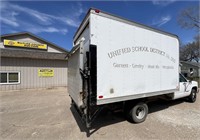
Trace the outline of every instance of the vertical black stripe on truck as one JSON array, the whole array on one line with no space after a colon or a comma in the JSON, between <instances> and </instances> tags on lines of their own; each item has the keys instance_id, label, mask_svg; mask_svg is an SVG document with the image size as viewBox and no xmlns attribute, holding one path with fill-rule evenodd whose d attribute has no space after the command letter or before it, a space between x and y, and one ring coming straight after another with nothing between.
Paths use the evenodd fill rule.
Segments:
<instances>
[{"instance_id":1,"label":"vertical black stripe on truck","mask_svg":"<svg viewBox=\"0 0 200 140\"><path fill-rule=\"evenodd\" d=\"M90 75L89 82L90 88L89 86L90 92L89 94L90 98L90 105L96 105L97 93L97 52L96 48L97 49L96 45L90 45L89 50L89 65Z\"/></svg>"},{"instance_id":2,"label":"vertical black stripe on truck","mask_svg":"<svg viewBox=\"0 0 200 140\"><path fill-rule=\"evenodd\" d=\"M86 126L89 128L91 124L93 119L98 111L99 110L95 108L96 104L97 90L97 68L96 45L90 45L89 48L89 52L86 52L87 64L87 70L86 70L88 74L87 83L87 90L88 88L86 95L87 102L86 103L86 121Z\"/></svg>"}]
</instances>

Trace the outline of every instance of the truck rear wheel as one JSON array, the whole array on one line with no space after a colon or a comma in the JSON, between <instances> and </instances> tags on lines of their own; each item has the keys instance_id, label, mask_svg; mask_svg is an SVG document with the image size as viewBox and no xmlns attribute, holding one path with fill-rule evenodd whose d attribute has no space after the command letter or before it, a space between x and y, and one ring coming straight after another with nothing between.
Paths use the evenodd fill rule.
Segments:
<instances>
[{"instance_id":1,"label":"truck rear wheel","mask_svg":"<svg viewBox=\"0 0 200 140\"><path fill-rule=\"evenodd\" d=\"M146 103L141 102L139 103L134 106L133 107L130 111L129 114L131 121L135 123L139 123L144 122L148 114L148 107Z\"/></svg>"},{"instance_id":2,"label":"truck rear wheel","mask_svg":"<svg viewBox=\"0 0 200 140\"><path fill-rule=\"evenodd\" d=\"M197 91L194 89L193 88L189 97L189 102L194 103L196 101Z\"/></svg>"}]
</instances>

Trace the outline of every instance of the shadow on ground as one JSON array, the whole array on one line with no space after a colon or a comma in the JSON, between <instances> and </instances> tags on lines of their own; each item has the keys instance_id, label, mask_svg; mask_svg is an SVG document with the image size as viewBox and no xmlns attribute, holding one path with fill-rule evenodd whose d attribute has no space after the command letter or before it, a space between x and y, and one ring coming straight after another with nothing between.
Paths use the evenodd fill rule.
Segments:
<instances>
[{"instance_id":1,"label":"shadow on ground","mask_svg":"<svg viewBox=\"0 0 200 140\"><path fill-rule=\"evenodd\" d=\"M80 116L78 112L76 110L74 106L71 106L70 109L79 127L81 132L86 132L87 137L88 137L98 130L102 127L118 123L124 121L126 121L124 116L123 112L114 112L106 110L105 109L100 112L100 113L92 124L91 128L87 128L83 121L82 121Z\"/></svg>"},{"instance_id":2,"label":"shadow on ground","mask_svg":"<svg viewBox=\"0 0 200 140\"><path fill-rule=\"evenodd\" d=\"M113 112L109 110L102 110L98 116L92 124L91 128L87 128L85 124L82 121L80 116L73 105L70 108L71 111L79 127L81 132L86 132L86 136L89 137L95 132L101 128L106 126L118 123L125 121L127 121L123 112ZM156 100L158 101L151 102L148 104L149 110L149 114L159 112L157 111L161 111L175 105L180 104L184 102L184 100L176 100L172 101L160 100Z\"/></svg>"},{"instance_id":3,"label":"shadow on ground","mask_svg":"<svg viewBox=\"0 0 200 140\"><path fill-rule=\"evenodd\" d=\"M163 100L159 100L152 102L151 101L148 105L149 110L149 114L159 112L157 111L161 111L175 105L182 104L180 103L186 102L182 99L177 99L179 100L169 100L171 101Z\"/></svg>"}]
</instances>

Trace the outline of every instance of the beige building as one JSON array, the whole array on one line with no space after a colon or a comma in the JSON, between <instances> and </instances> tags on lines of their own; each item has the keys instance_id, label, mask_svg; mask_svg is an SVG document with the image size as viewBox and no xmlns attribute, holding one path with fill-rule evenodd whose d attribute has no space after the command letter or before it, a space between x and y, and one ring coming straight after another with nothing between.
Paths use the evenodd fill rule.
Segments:
<instances>
[{"instance_id":1,"label":"beige building","mask_svg":"<svg viewBox=\"0 0 200 140\"><path fill-rule=\"evenodd\" d=\"M25 31L24 33L9 34L1 36L0 49L0 54L1 58L0 65L0 91L13 90L27 89L40 88L50 88L67 86L67 62L66 58L68 53L65 49L61 48L56 45Z\"/></svg>"}]
</instances>

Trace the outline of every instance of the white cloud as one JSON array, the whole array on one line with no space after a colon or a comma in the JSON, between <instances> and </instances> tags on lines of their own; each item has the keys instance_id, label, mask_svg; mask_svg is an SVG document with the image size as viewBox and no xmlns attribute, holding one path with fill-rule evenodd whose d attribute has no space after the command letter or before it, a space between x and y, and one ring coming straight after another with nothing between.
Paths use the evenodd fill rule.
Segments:
<instances>
[{"instance_id":1,"label":"white cloud","mask_svg":"<svg viewBox=\"0 0 200 140\"><path fill-rule=\"evenodd\" d=\"M169 15L165 15L167 16L162 16L162 17L158 19L154 19L152 22L152 25L155 25L159 27L165 24L171 20L171 16Z\"/></svg>"},{"instance_id":2,"label":"white cloud","mask_svg":"<svg viewBox=\"0 0 200 140\"><path fill-rule=\"evenodd\" d=\"M62 18L56 18L59 20L63 22L68 25L72 26L73 27L78 27L80 23L80 21L72 20L74 19Z\"/></svg>"},{"instance_id":3,"label":"white cloud","mask_svg":"<svg viewBox=\"0 0 200 140\"><path fill-rule=\"evenodd\" d=\"M13 11L6 11L8 10L4 11L3 8L5 8L5 5L3 4L0 5L1 12L0 21L4 24L6 24L13 27L18 27L19 25L17 22L16 16L20 13Z\"/></svg>"},{"instance_id":4,"label":"white cloud","mask_svg":"<svg viewBox=\"0 0 200 140\"><path fill-rule=\"evenodd\" d=\"M44 27L40 25L34 25L30 23L24 22L20 24L26 29L28 29L28 31L35 34L47 32L45 33L60 33L65 35L68 31L66 28L56 28L52 26Z\"/></svg>"},{"instance_id":5,"label":"white cloud","mask_svg":"<svg viewBox=\"0 0 200 140\"><path fill-rule=\"evenodd\" d=\"M63 34L65 34L69 31L66 29L58 29L53 27L49 27L45 29L42 30L45 32L53 33L58 32L58 33L61 32Z\"/></svg>"},{"instance_id":6,"label":"white cloud","mask_svg":"<svg viewBox=\"0 0 200 140\"><path fill-rule=\"evenodd\" d=\"M15 27L18 27L19 25L16 21L11 19L7 18L0 17L1 24L2 23Z\"/></svg>"},{"instance_id":7,"label":"white cloud","mask_svg":"<svg viewBox=\"0 0 200 140\"><path fill-rule=\"evenodd\" d=\"M41 33L45 33L43 32L50 33L60 33L64 35L69 31L66 29L61 29L63 28L59 29L52 27L44 28L40 27L34 28L36 27L32 28L29 28L29 32L36 34Z\"/></svg>"},{"instance_id":8,"label":"white cloud","mask_svg":"<svg viewBox=\"0 0 200 140\"><path fill-rule=\"evenodd\" d=\"M50 33L60 33L65 34L68 32L67 27L68 26L74 27L78 27L80 23L80 17L84 12L84 10L81 4L79 2L73 10L72 8L71 14L54 15L45 13L31 8L26 7L10 2L9 2L3 1L5 2L1 2L0 6L1 12L0 22L8 26L19 29L21 27L25 30L35 33L47 32ZM26 21L23 17L27 17ZM62 28L59 27L64 27Z\"/></svg>"},{"instance_id":9,"label":"white cloud","mask_svg":"<svg viewBox=\"0 0 200 140\"><path fill-rule=\"evenodd\" d=\"M153 5L155 5L166 6L175 2L177 0L152 0Z\"/></svg>"},{"instance_id":10,"label":"white cloud","mask_svg":"<svg viewBox=\"0 0 200 140\"><path fill-rule=\"evenodd\" d=\"M13 10L13 11L22 12L23 14L27 14L27 15L31 16L36 19L42 24L46 25L47 24L53 24L54 21L62 22L70 26L76 27L78 26L77 21L78 23L81 21L78 21L79 16L83 13L83 9L79 3L77 10L73 12L72 13L74 14L63 16L59 16L47 14L30 8L24 7L19 5L6 2L3 3L5 3L1 9L2 10L8 11Z\"/></svg>"}]
</instances>

